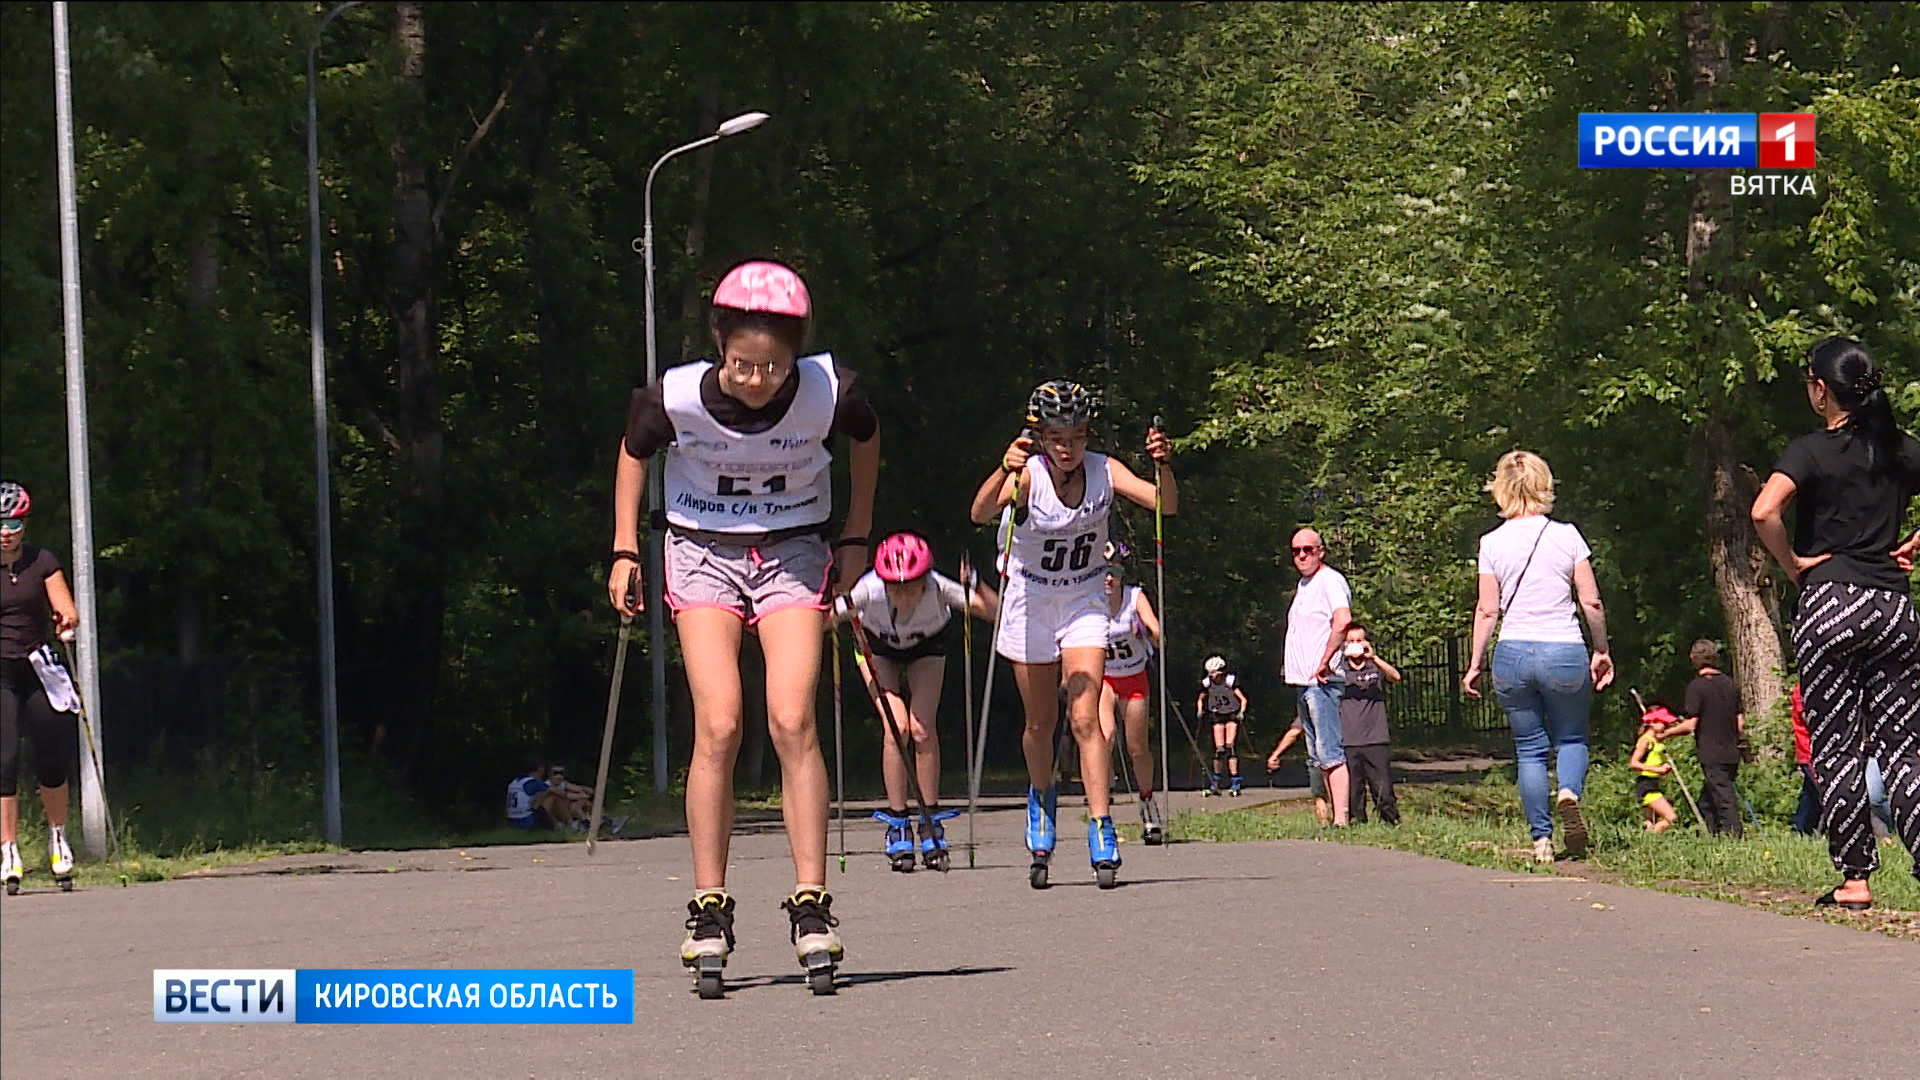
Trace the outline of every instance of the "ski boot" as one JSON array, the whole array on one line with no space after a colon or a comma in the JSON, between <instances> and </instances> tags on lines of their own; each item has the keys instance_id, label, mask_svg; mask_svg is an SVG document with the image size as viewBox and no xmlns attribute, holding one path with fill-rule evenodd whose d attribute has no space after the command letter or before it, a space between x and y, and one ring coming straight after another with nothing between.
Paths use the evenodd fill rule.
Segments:
<instances>
[{"instance_id":1,"label":"ski boot","mask_svg":"<svg viewBox=\"0 0 1920 1080\"><path fill-rule=\"evenodd\" d=\"M71 892L74 886L73 879L74 857L66 839L64 826L49 826L48 852L51 874L62 892Z\"/></svg>"},{"instance_id":2,"label":"ski boot","mask_svg":"<svg viewBox=\"0 0 1920 1080\"><path fill-rule=\"evenodd\" d=\"M1141 798L1142 834L1143 843L1150 846L1158 846L1165 843L1165 835L1160 813L1153 796L1147 795Z\"/></svg>"},{"instance_id":3,"label":"ski boot","mask_svg":"<svg viewBox=\"0 0 1920 1080\"><path fill-rule=\"evenodd\" d=\"M0 879L4 879L4 887L7 895L18 895L24 876L24 868L16 843L8 842L0 846Z\"/></svg>"},{"instance_id":4,"label":"ski boot","mask_svg":"<svg viewBox=\"0 0 1920 1080\"><path fill-rule=\"evenodd\" d=\"M896 814L891 811L875 811L872 816L887 825L885 837L886 851L892 870L903 873L912 872L915 868L915 838L912 822L904 813Z\"/></svg>"},{"instance_id":5,"label":"ski boot","mask_svg":"<svg viewBox=\"0 0 1920 1080\"><path fill-rule=\"evenodd\" d=\"M928 820L922 823L920 830L920 840L921 858L926 868L944 873L948 871L950 863L949 849L941 822L959 816L960 810L934 811Z\"/></svg>"},{"instance_id":6,"label":"ski boot","mask_svg":"<svg viewBox=\"0 0 1920 1080\"><path fill-rule=\"evenodd\" d=\"M1210 774L1208 789L1203 793L1203 797L1213 797L1221 794L1220 785L1220 776L1217 774Z\"/></svg>"},{"instance_id":7,"label":"ski boot","mask_svg":"<svg viewBox=\"0 0 1920 1080\"><path fill-rule=\"evenodd\" d=\"M724 996L724 967L734 944L733 925L736 905L734 899L724 892L709 892L698 896L688 904L689 917L685 923L688 933L681 950L682 964L695 973L697 993L701 999L718 999Z\"/></svg>"},{"instance_id":8,"label":"ski boot","mask_svg":"<svg viewBox=\"0 0 1920 1080\"><path fill-rule=\"evenodd\" d=\"M1231 776L1230 788L1228 793L1230 797L1239 797L1242 792L1242 779L1238 774Z\"/></svg>"},{"instance_id":9,"label":"ski boot","mask_svg":"<svg viewBox=\"0 0 1920 1080\"><path fill-rule=\"evenodd\" d=\"M1050 859L1055 845L1057 800L1056 788L1049 786L1044 796L1030 787L1027 807L1028 813L1026 845L1032 856L1029 877L1030 886L1035 889L1049 888L1048 875Z\"/></svg>"},{"instance_id":10,"label":"ski boot","mask_svg":"<svg viewBox=\"0 0 1920 1080\"><path fill-rule=\"evenodd\" d=\"M1088 844L1090 859L1099 889L1111 889L1117 886L1117 871L1121 863L1115 828L1111 815L1088 819Z\"/></svg>"},{"instance_id":11,"label":"ski boot","mask_svg":"<svg viewBox=\"0 0 1920 1080\"><path fill-rule=\"evenodd\" d=\"M791 919L790 939L796 948L799 961L805 970L810 991L817 996L835 994L834 978L838 963L843 959L843 946L834 928L839 922L830 912L831 898L823 888L805 887L798 890L781 905Z\"/></svg>"}]
</instances>

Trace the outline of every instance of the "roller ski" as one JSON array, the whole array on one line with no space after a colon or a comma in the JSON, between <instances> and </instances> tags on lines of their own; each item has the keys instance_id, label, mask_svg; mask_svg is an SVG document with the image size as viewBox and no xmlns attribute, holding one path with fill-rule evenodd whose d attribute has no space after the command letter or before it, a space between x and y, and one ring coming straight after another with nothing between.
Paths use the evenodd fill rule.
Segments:
<instances>
[{"instance_id":1,"label":"roller ski","mask_svg":"<svg viewBox=\"0 0 1920 1080\"><path fill-rule=\"evenodd\" d=\"M1209 785L1203 794L1203 797L1214 797L1222 795L1219 774L1210 774Z\"/></svg>"},{"instance_id":2,"label":"roller ski","mask_svg":"<svg viewBox=\"0 0 1920 1080\"><path fill-rule=\"evenodd\" d=\"M0 846L0 880L4 880L5 893L10 896L19 894L24 876L24 868L16 843L9 842Z\"/></svg>"},{"instance_id":3,"label":"roller ski","mask_svg":"<svg viewBox=\"0 0 1920 1080\"><path fill-rule=\"evenodd\" d=\"M944 873L950 869L950 856L942 822L958 816L959 810L933 812L920 826L920 853L923 865L928 869Z\"/></svg>"},{"instance_id":4,"label":"roller ski","mask_svg":"<svg viewBox=\"0 0 1920 1080\"><path fill-rule=\"evenodd\" d=\"M1165 843L1165 833L1158 807L1151 795L1140 798L1140 808L1143 843L1150 846L1159 846Z\"/></svg>"},{"instance_id":5,"label":"roller ski","mask_svg":"<svg viewBox=\"0 0 1920 1080\"><path fill-rule=\"evenodd\" d=\"M915 839L912 821L907 816L886 811L875 811L872 816L887 825L885 837L886 852L892 871L909 874L916 868Z\"/></svg>"},{"instance_id":6,"label":"roller ski","mask_svg":"<svg viewBox=\"0 0 1920 1080\"><path fill-rule=\"evenodd\" d=\"M1090 818L1088 825L1088 843L1090 860L1095 874L1098 887L1103 890L1115 888L1118 884L1117 872L1121 864L1116 832L1111 815Z\"/></svg>"},{"instance_id":7,"label":"roller ski","mask_svg":"<svg viewBox=\"0 0 1920 1080\"><path fill-rule=\"evenodd\" d=\"M1242 793L1242 779L1238 774L1231 777L1228 796L1238 798Z\"/></svg>"},{"instance_id":8,"label":"roller ski","mask_svg":"<svg viewBox=\"0 0 1920 1080\"><path fill-rule=\"evenodd\" d=\"M51 875L62 892L70 892L74 889L73 874L75 861L65 835L64 826L49 826L48 852Z\"/></svg>"},{"instance_id":9,"label":"roller ski","mask_svg":"<svg viewBox=\"0 0 1920 1080\"><path fill-rule=\"evenodd\" d=\"M1056 789L1050 786L1044 796L1030 788L1028 800L1028 815L1026 845L1032 856L1029 877L1030 886L1035 889L1045 889L1049 887L1048 875L1051 856L1055 847L1057 799Z\"/></svg>"},{"instance_id":10,"label":"roller ski","mask_svg":"<svg viewBox=\"0 0 1920 1080\"><path fill-rule=\"evenodd\" d=\"M689 916L686 922L688 934L681 951L682 964L695 973L698 996L703 999L720 999L725 995L724 968L734 945L733 925L735 910L735 899L724 893L709 893L696 898L688 904Z\"/></svg>"},{"instance_id":11,"label":"roller ski","mask_svg":"<svg viewBox=\"0 0 1920 1080\"><path fill-rule=\"evenodd\" d=\"M795 946L798 959L805 972L810 991L816 996L833 995L836 991L834 979L838 964L843 959L843 946L834 928L839 922L830 912L831 898L823 889L809 887L798 890L781 905L791 919L790 939Z\"/></svg>"}]
</instances>

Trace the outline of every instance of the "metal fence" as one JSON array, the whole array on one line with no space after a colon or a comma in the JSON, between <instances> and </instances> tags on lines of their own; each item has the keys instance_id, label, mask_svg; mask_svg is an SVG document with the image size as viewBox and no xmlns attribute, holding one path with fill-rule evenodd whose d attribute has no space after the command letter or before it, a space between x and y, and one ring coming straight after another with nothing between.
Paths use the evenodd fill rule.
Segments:
<instances>
[{"instance_id":1,"label":"metal fence","mask_svg":"<svg viewBox=\"0 0 1920 1080\"><path fill-rule=\"evenodd\" d=\"M1397 738L1406 737L1423 738L1450 733L1472 733L1505 731L1506 718L1492 697L1490 677L1483 673L1481 684L1483 696L1477 700L1466 698L1460 689L1470 643L1464 636L1428 646L1418 657L1408 656L1390 658L1404 675L1403 681L1388 688L1388 717Z\"/></svg>"}]
</instances>

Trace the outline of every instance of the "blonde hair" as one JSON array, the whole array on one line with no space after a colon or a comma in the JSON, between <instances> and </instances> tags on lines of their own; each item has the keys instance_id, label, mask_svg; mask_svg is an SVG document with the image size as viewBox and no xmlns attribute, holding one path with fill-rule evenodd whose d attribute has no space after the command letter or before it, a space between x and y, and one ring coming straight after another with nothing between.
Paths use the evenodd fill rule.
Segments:
<instances>
[{"instance_id":1,"label":"blonde hair","mask_svg":"<svg viewBox=\"0 0 1920 1080\"><path fill-rule=\"evenodd\" d=\"M1547 463L1539 456L1526 450L1516 450L1503 455L1496 464L1492 477L1485 486L1499 507L1501 517L1510 519L1529 515L1550 513L1554 504L1553 478Z\"/></svg>"}]
</instances>

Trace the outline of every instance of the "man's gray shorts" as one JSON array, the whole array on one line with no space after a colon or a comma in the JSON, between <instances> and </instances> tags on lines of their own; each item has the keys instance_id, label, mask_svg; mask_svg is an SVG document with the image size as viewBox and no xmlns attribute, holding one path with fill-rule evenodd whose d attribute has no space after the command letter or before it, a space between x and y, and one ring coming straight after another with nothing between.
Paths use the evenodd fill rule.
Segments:
<instances>
[{"instance_id":1,"label":"man's gray shorts","mask_svg":"<svg viewBox=\"0 0 1920 1080\"><path fill-rule=\"evenodd\" d=\"M665 596L674 613L699 608L723 608L751 624L776 611L797 606L823 611L833 553L821 536L798 536L763 545L739 545L699 540L670 532L665 541Z\"/></svg>"}]
</instances>

